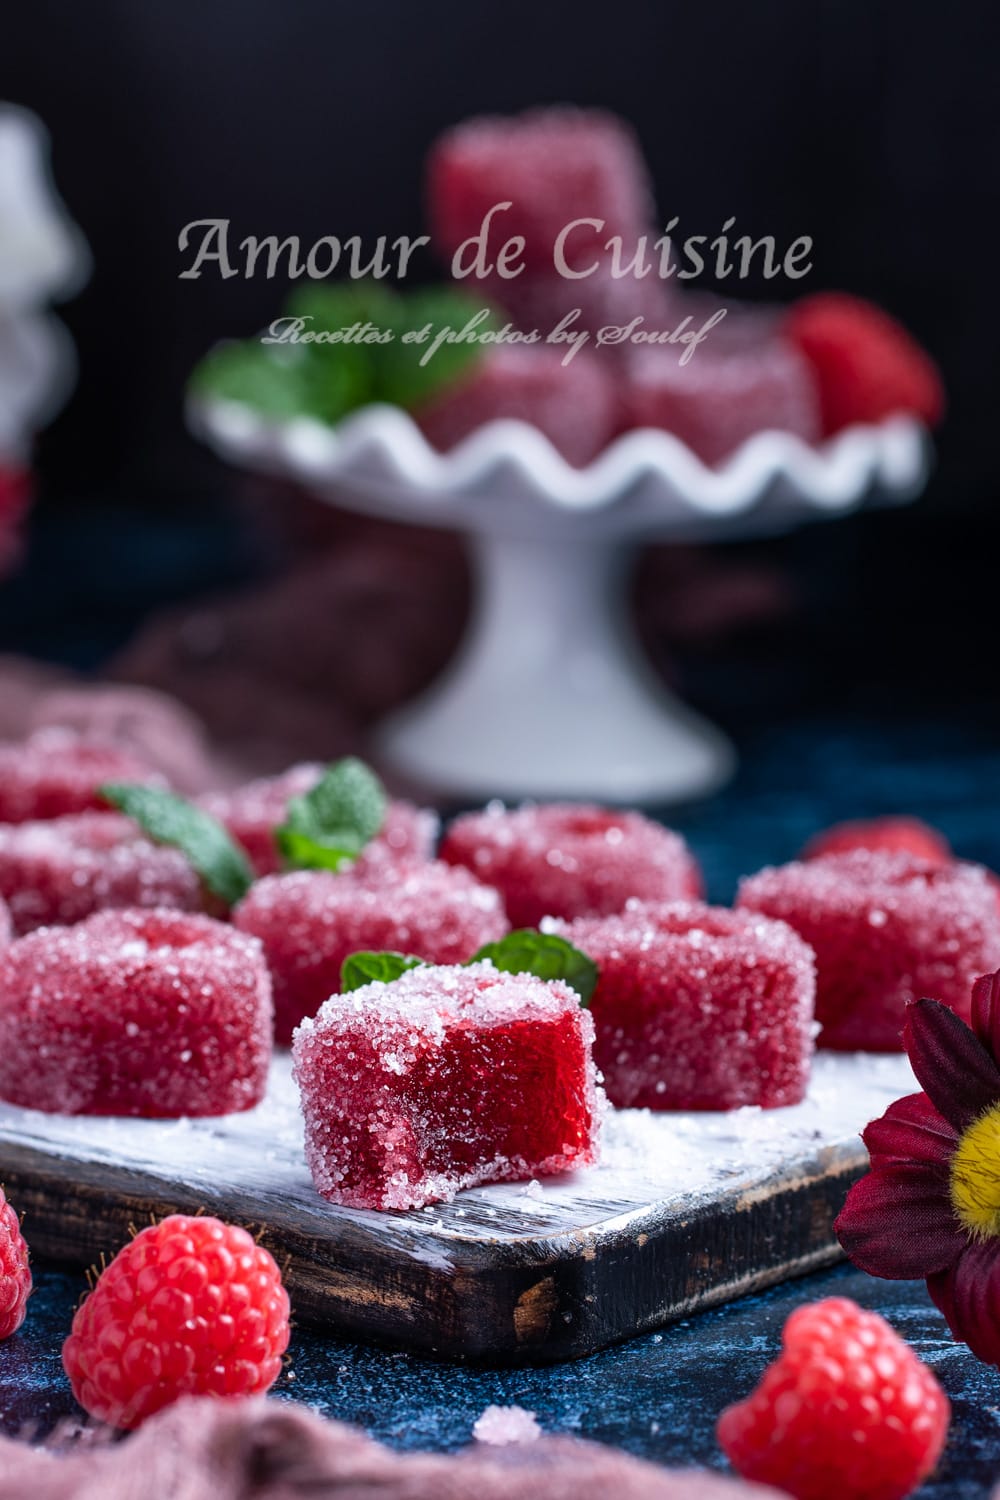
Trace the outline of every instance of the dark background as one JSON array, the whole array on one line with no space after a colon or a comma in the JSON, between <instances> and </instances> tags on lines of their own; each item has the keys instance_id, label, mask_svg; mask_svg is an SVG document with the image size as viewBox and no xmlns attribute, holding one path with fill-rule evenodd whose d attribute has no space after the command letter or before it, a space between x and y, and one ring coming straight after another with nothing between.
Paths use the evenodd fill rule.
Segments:
<instances>
[{"instance_id":1,"label":"dark background","mask_svg":"<svg viewBox=\"0 0 1000 1500\"><path fill-rule=\"evenodd\" d=\"M275 315L288 286L262 278L179 280L178 230L192 218L229 217L234 241L246 234L374 236L422 233L421 162L437 131L466 114L561 100L612 107L635 124L650 162L664 219L677 213L688 232L714 232L730 214L748 233L814 237L815 269L799 290L843 287L881 301L919 336L942 365L951 401L929 493L909 512L868 515L766 544L725 547L694 563L693 594L705 569L723 601L728 568L779 579L787 597L776 618L744 619L735 605L700 627L655 604L676 582L677 559L646 559L646 633L693 695L737 729L741 717L844 706L881 713L975 699L979 718L993 714L993 552L998 499L995 423L997 304L991 229L997 215L995 18L989 5L838 0L697 4L531 0L250 3L142 5L120 0L80 7L40 0L4 16L0 96L35 108L52 131L55 178L95 257L92 279L64 311L82 363L78 391L37 447L41 492L27 572L0 589L0 644L94 667L122 645L148 611L164 603L243 583L286 563L289 543L247 525L240 478L216 463L184 432L181 391L194 362L219 336L248 334Z\"/></svg>"}]
</instances>

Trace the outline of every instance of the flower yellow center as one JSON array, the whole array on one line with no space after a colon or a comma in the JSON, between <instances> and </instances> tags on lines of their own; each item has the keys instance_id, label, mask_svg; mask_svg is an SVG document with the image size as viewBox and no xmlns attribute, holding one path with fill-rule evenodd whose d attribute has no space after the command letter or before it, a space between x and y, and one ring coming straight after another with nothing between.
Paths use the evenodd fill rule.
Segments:
<instances>
[{"instance_id":1,"label":"flower yellow center","mask_svg":"<svg viewBox=\"0 0 1000 1500\"><path fill-rule=\"evenodd\" d=\"M952 1160L950 1190L952 1205L963 1226L977 1239L1000 1236L1000 1105L992 1107L963 1132Z\"/></svg>"}]
</instances>

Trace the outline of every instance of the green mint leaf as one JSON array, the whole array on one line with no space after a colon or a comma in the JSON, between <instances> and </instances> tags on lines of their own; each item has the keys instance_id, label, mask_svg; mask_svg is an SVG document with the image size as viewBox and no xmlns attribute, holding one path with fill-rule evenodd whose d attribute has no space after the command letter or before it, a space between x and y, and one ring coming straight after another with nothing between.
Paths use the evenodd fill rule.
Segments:
<instances>
[{"instance_id":1,"label":"green mint leaf","mask_svg":"<svg viewBox=\"0 0 1000 1500\"><path fill-rule=\"evenodd\" d=\"M373 982L391 983L409 970L425 965L425 959L392 951L375 952L359 951L350 955L345 959L341 970L340 993L348 993Z\"/></svg>"},{"instance_id":2,"label":"green mint leaf","mask_svg":"<svg viewBox=\"0 0 1000 1500\"><path fill-rule=\"evenodd\" d=\"M597 982L598 968L593 960L561 937L531 929L522 929L510 933L499 941L485 945L467 962L472 963L488 960L498 969L513 974L528 973L546 981L561 979L577 991L584 1006L588 1005Z\"/></svg>"},{"instance_id":3,"label":"green mint leaf","mask_svg":"<svg viewBox=\"0 0 1000 1500\"><path fill-rule=\"evenodd\" d=\"M208 889L228 905L233 906L247 893L253 880L252 870L242 850L232 839L224 826L208 813L174 793L162 789L134 784L112 783L100 787L101 796L139 824L154 842L175 846L185 855Z\"/></svg>"},{"instance_id":4,"label":"green mint leaf","mask_svg":"<svg viewBox=\"0 0 1000 1500\"><path fill-rule=\"evenodd\" d=\"M289 801L285 823L276 830L277 843L287 863L294 868L325 868L337 870L356 858L382 827L386 808L386 795L378 778L362 761L349 756L329 766L317 785L307 793Z\"/></svg>"},{"instance_id":5,"label":"green mint leaf","mask_svg":"<svg viewBox=\"0 0 1000 1500\"><path fill-rule=\"evenodd\" d=\"M462 380L484 356L488 347L477 340L462 342L441 342L425 363L420 363L447 329L459 334L488 304L482 299L476 300L465 291L444 286L412 292L400 299L392 325L393 341L377 349L375 368L378 399L410 409L422 406L444 389ZM502 321L490 307L490 315L476 326L475 334L498 330ZM423 342L415 342L415 335L421 335Z\"/></svg>"}]
</instances>

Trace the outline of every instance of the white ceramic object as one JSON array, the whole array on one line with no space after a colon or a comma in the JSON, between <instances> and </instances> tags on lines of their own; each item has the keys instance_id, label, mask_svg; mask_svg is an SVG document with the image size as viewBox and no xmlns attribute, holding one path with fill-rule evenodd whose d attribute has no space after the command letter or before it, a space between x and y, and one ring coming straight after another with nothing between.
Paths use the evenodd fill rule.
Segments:
<instances>
[{"instance_id":1,"label":"white ceramic object","mask_svg":"<svg viewBox=\"0 0 1000 1500\"><path fill-rule=\"evenodd\" d=\"M240 404L199 400L190 410L192 425L224 458L295 480L325 500L396 521L453 528L469 535L479 579L472 625L454 661L426 694L382 724L378 746L386 764L426 789L461 798L562 797L633 803L675 802L711 792L727 779L735 760L725 737L674 699L654 678L633 638L622 589L629 549L643 540L690 540L782 530L806 520L838 517L870 499L901 502L918 494L927 475L928 447L922 427L907 418L851 428L817 449L786 433L760 432L718 470L708 468L668 433L643 429L621 437L585 470L571 468L538 430L518 421L488 423L446 454L435 453L403 410L371 405L332 427L305 418L274 424Z\"/></svg>"}]
</instances>

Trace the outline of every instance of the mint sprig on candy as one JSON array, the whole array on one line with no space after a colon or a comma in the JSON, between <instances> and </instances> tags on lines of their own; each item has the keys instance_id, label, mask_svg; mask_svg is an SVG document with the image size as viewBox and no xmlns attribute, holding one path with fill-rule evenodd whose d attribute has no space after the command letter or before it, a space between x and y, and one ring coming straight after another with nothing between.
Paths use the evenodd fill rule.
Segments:
<instances>
[{"instance_id":1,"label":"mint sprig on candy","mask_svg":"<svg viewBox=\"0 0 1000 1500\"><path fill-rule=\"evenodd\" d=\"M484 945L468 962L473 963L489 960L499 970L512 974L529 973L545 981L562 980L578 993L582 1005L588 1006L599 976L597 965L590 957L559 936L530 929L520 929L510 933L498 941Z\"/></svg>"},{"instance_id":2,"label":"mint sprig on candy","mask_svg":"<svg viewBox=\"0 0 1000 1500\"><path fill-rule=\"evenodd\" d=\"M154 842L177 847L187 858L210 892L232 907L248 892L254 876L246 856L221 823L207 812L174 793L163 789L135 784L111 783L100 787L100 795L108 802L133 819Z\"/></svg>"},{"instance_id":3,"label":"mint sprig on candy","mask_svg":"<svg viewBox=\"0 0 1000 1500\"><path fill-rule=\"evenodd\" d=\"M372 982L391 983L410 969L426 965L426 961L418 957L391 951L372 952L360 951L347 956L342 966L340 980L340 994L349 993Z\"/></svg>"},{"instance_id":4,"label":"mint sprig on candy","mask_svg":"<svg viewBox=\"0 0 1000 1500\"><path fill-rule=\"evenodd\" d=\"M588 1005L597 982L598 970L595 962L563 938L531 929L522 929L509 934L499 941L485 945L462 966L488 961L499 971L514 974L531 974L544 981L562 980L577 992L584 1007ZM347 993L372 982L391 983L408 970L427 965L425 960L391 951L375 952L364 951L351 954L344 962L341 973L341 993Z\"/></svg>"},{"instance_id":5,"label":"mint sprig on candy","mask_svg":"<svg viewBox=\"0 0 1000 1500\"><path fill-rule=\"evenodd\" d=\"M290 868L314 868L338 870L358 857L366 845L382 829L387 805L386 795L378 778L362 761L349 756L331 765L311 791L289 801L284 824L275 830L276 843Z\"/></svg>"}]
</instances>

